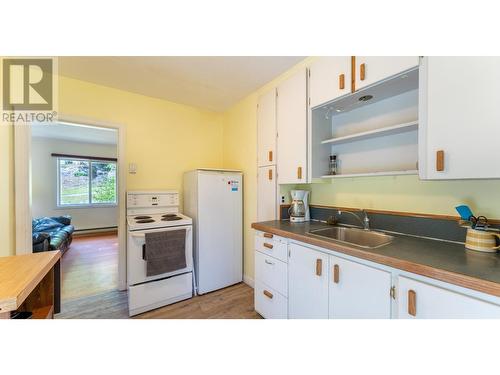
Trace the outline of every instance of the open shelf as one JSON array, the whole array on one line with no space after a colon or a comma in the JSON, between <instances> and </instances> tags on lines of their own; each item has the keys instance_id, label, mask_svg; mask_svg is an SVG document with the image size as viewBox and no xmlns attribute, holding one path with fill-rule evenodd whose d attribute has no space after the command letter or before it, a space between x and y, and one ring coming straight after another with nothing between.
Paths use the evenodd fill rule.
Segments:
<instances>
[{"instance_id":1,"label":"open shelf","mask_svg":"<svg viewBox=\"0 0 500 375\"><path fill-rule=\"evenodd\" d=\"M417 130L418 126L418 121L411 121L413 122L404 123L395 125L357 133L345 136L337 137L328 139L321 142L323 144L337 144L372 138L387 135L393 135L409 131Z\"/></svg>"},{"instance_id":2,"label":"open shelf","mask_svg":"<svg viewBox=\"0 0 500 375\"><path fill-rule=\"evenodd\" d=\"M351 177L363 177L382 176L386 176L409 175L416 175L418 174L418 170L404 170L400 171L382 171L378 172L356 173L343 174L333 175L325 175L320 178L327 179L349 178Z\"/></svg>"}]
</instances>

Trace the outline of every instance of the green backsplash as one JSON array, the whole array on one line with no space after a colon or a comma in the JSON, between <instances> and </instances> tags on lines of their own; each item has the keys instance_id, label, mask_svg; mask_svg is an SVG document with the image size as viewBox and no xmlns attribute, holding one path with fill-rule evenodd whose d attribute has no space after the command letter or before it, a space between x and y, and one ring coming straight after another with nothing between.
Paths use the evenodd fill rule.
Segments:
<instances>
[{"instance_id":1,"label":"green backsplash","mask_svg":"<svg viewBox=\"0 0 500 375\"><path fill-rule=\"evenodd\" d=\"M484 215L491 219L500 219L500 180L464 180L442 181L422 181L416 176L399 176L357 177L340 179L319 183L292 185L280 185L280 194L286 196L287 203L290 199L290 190L295 189L311 190L311 204L397 211L432 214L457 215L454 207L460 204L468 204L475 214Z\"/></svg>"}]
</instances>

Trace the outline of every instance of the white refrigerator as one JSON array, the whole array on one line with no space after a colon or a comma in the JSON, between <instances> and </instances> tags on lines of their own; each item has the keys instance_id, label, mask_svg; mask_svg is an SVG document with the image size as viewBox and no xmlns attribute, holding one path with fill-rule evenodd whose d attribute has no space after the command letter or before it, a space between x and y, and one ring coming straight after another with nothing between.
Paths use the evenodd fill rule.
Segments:
<instances>
[{"instance_id":1,"label":"white refrigerator","mask_svg":"<svg viewBox=\"0 0 500 375\"><path fill-rule=\"evenodd\" d=\"M243 267L243 174L239 171L200 169L184 173L184 213L193 219L195 273L197 284L197 293L202 294L226 287L242 281Z\"/></svg>"}]
</instances>

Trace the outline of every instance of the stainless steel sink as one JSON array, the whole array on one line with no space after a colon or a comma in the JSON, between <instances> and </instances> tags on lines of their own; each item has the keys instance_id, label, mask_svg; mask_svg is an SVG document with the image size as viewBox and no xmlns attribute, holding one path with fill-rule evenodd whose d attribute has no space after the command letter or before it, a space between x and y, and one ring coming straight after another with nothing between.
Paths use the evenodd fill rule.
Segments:
<instances>
[{"instance_id":1,"label":"stainless steel sink","mask_svg":"<svg viewBox=\"0 0 500 375\"><path fill-rule=\"evenodd\" d=\"M343 243L354 245L365 248L377 248L388 244L392 241L394 237L380 232L355 228L345 227L334 226L326 228L318 229L307 232L312 235L321 237Z\"/></svg>"}]
</instances>

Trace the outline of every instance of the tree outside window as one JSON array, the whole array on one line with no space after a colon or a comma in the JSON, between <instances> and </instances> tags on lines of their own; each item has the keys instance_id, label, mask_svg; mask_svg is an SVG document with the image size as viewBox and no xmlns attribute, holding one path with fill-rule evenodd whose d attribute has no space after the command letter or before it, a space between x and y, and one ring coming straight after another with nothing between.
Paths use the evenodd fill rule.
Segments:
<instances>
[{"instance_id":1,"label":"tree outside window","mask_svg":"<svg viewBox=\"0 0 500 375\"><path fill-rule=\"evenodd\" d=\"M116 205L117 201L116 174L116 162L112 161L100 161L81 159L74 159L58 158L58 174L59 178L58 201L58 206L83 206L106 205Z\"/></svg>"}]
</instances>

